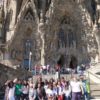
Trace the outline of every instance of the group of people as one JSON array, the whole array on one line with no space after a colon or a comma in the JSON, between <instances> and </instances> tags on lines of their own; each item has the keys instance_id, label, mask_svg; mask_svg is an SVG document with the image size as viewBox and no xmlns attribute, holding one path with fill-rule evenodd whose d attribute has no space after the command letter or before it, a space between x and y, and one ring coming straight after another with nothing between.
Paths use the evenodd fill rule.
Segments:
<instances>
[{"instance_id":1,"label":"group of people","mask_svg":"<svg viewBox=\"0 0 100 100\"><path fill-rule=\"evenodd\" d=\"M32 69L33 75L36 74L49 74L50 72L50 65L43 65L45 66L39 65L35 65Z\"/></svg>"},{"instance_id":2,"label":"group of people","mask_svg":"<svg viewBox=\"0 0 100 100\"><path fill-rule=\"evenodd\" d=\"M34 79L33 80L29 80L29 81L17 79L17 78L12 81L12 80L6 82L5 87L6 85L5 92L4 100L89 100L89 96L90 92L89 83L85 76L79 76L73 75L71 79L70 80L66 80L64 77L60 77L62 78L56 80L52 78L49 80L45 79L44 82L41 76L37 78L37 79L36 83Z\"/></svg>"}]
</instances>

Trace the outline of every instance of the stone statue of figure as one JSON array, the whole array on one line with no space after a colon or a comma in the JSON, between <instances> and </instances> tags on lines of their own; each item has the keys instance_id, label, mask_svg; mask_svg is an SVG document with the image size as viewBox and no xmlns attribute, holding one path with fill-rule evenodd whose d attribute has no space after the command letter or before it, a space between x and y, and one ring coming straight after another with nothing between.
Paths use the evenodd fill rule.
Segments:
<instances>
[{"instance_id":1,"label":"stone statue of figure","mask_svg":"<svg viewBox=\"0 0 100 100\"><path fill-rule=\"evenodd\" d=\"M98 0L96 0L96 24L99 25L100 23L100 1Z\"/></svg>"},{"instance_id":2,"label":"stone statue of figure","mask_svg":"<svg viewBox=\"0 0 100 100\"><path fill-rule=\"evenodd\" d=\"M45 15L49 8L51 3L51 0L34 0L34 1L38 15L40 20L44 20L45 19Z\"/></svg>"}]
</instances>

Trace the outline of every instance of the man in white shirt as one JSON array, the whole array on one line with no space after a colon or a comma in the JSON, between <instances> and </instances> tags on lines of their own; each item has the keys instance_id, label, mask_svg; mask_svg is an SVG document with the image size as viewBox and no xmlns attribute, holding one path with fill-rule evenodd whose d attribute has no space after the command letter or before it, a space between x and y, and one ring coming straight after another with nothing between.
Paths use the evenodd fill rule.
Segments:
<instances>
[{"instance_id":1,"label":"man in white shirt","mask_svg":"<svg viewBox=\"0 0 100 100\"><path fill-rule=\"evenodd\" d=\"M72 81L70 83L72 94L72 100L81 100L81 96L83 92L82 84L78 79L76 76L74 76Z\"/></svg>"}]
</instances>

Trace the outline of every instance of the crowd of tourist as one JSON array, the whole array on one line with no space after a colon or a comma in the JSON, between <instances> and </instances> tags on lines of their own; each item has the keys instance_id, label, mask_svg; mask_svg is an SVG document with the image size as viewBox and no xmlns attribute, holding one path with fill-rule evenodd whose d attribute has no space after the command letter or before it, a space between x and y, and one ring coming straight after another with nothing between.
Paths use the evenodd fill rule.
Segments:
<instances>
[{"instance_id":1,"label":"crowd of tourist","mask_svg":"<svg viewBox=\"0 0 100 100\"><path fill-rule=\"evenodd\" d=\"M53 79L53 78L48 80L46 79L47 80L42 80L42 76L38 77L36 83L34 79L33 80L29 80L29 81L17 79L17 78L12 81L12 80L7 81L5 84L6 88L5 89L5 93L4 100L89 100L90 89L89 88L89 83L85 76L81 76L73 75L70 80L67 80L63 77L62 77L59 79Z\"/></svg>"}]
</instances>

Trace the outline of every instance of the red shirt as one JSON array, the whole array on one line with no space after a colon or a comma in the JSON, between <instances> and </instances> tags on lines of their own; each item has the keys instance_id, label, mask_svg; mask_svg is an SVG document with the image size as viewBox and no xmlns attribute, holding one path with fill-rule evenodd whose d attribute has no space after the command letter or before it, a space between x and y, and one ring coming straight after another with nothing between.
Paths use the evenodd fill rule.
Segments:
<instances>
[{"instance_id":1,"label":"red shirt","mask_svg":"<svg viewBox=\"0 0 100 100\"><path fill-rule=\"evenodd\" d=\"M56 71L59 71L60 69L60 65L56 65Z\"/></svg>"}]
</instances>

